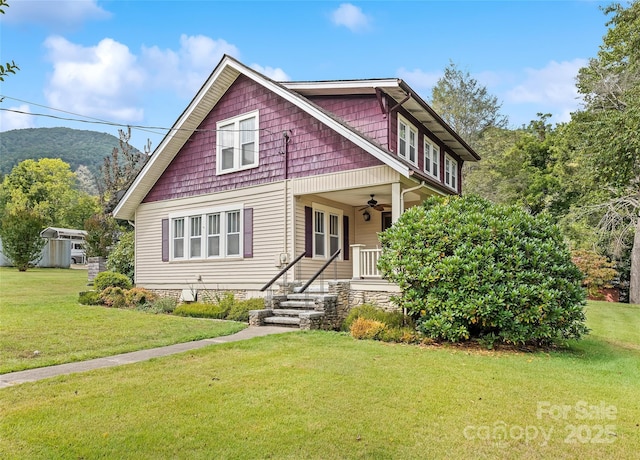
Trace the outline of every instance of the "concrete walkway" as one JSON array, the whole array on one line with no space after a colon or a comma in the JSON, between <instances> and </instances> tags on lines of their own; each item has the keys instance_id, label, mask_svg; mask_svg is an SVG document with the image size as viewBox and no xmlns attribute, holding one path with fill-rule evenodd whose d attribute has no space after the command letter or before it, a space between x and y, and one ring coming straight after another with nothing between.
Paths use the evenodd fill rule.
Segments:
<instances>
[{"instance_id":1,"label":"concrete walkway","mask_svg":"<svg viewBox=\"0 0 640 460\"><path fill-rule=\"evenodd\" d=\"M231 335L177 344L163 347L144 350L84 361L39 368L9 373L0 375L0 388L2 388L27 382L31 382L57 376L64 375L96 369L111 367L143 361L153 358L165 356L205 347L210 345L226 343L250 339L256 337L296 331L300 329L272 326L251 326L241 331Z\"/></svg>"}]
</instances>

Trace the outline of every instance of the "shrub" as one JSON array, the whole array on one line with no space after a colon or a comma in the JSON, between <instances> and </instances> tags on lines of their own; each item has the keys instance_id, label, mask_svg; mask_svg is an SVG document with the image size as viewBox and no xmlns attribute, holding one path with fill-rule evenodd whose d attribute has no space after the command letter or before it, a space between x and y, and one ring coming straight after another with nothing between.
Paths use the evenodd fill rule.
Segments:
<instances>
[{"instance_id":1,"label":"shrub","mask_svg":"<svg viewBox=\"0 0 640 460\"><path fill-rule=\"evenodd\" d=\"M474 196L429 198L422 205L408 209L393 226L380 235L383 251L378 266L386 279L399 285L403 292L394 300L417 320L419 329L429 337L454 342L474 338L517 344L547 344L557 340L579 338L587 332L583 307L585 300L581 273L573 263L558 227L545 215L533 216L514 206L493 205L486 200Z\"/></svg>"},{"instance_id":2,"label":"shrub","mask_svg":"<svg viewBox=\"0 0 640 460\"><path fill-rule=\"evenodd\" d=\"M224 319L227 315L228 309L223 305L211 303L193 302L195 303L184 303L176 307L173 313L180 316L186 316L204 318Z\"/></svg>"},{"instance_id":3,"label":"shrub","mask_svg":"<svg viewBox=\"0 0 640 460\"><path fill-rule=\"evenodd\" d=\"M153 304L155 310L159 313L173 313L177 305L177 300L172 297L159 297Z\"/></svg>"},{"instance_id":4,"label":"shrub","mask_svg":"<svg viewBox=\"0 0 640 460\"><path fill-rule=\"evenodd\" d=\"M125 296L125 291L120 287L114 286L110 286L101 291L100 294L101 303L109 307L116 308L126 308L127 304Z\"/></svg>"},{"instance_id":5,"label":"shrub","mask_svg":"<svg viewBox=\"0 0 640 460\"><path fill-rule=\"evenodd\" d=\"M249 310L259 310L264 308L264 299L260 298L245 299L247 300L236 301L227 314L226 319L234 321L247 322L249 318Z\"/></svg>"},{"instance_id":6,"label":"shrub","mask_svg":"<svg viewBox=\"0 0 640 460\"><path fill-rule=\"evenodd\" d=\"M593 251L583 250L572 251L572 260L584 275L583 286L586 287L589 297L596 299L605 298L600 291L603 288L609 288L613 287L612 282L618 274L614 267L614 263L607 260L607 258L598 254Z\"/></svg>"},{"instance_id":7,"label":"shrub","mask_svg":"<svg viewBox=\"0 0 640 460\"><path fill-rule=\"evenodd\" d=\"M101 304L100 292L96 291L84 291L79 293L79 297L78 302L83 305L97 305Z\"/></svg>"},{"instance_id":8,"label":"shrub","mask_svg":"<svg viewBox=\"0 0 640 460\"><path fill-rule=\"evenodd\" d=\"M133 288L128 290L124 293L127 306L130 308L137 308L146 305L151 305L158 300L158 295L153 292L143 288Z\"/></svg>"},{"instance_id":9,"label":"shrub","mask_svg":"<svg viewBox=\"0 0 640 460\"><path fill-rule=\"evenodd\" d=\"M399 312L389 312L370 304L362 304L351 309L349 312L342 325L342 331L349 331L352 324L357 318L363 318L375 320L384 323L387 327L394 328L398 328L404 326L413 327L413 320Z\"/></svg>"},{"instance_id":10,"label":"shrub","mask_svg":"<svg viewBox=\"0 0 640 460\"><path fill-rule=\"evenodd\" d=\"M134 279L134 231L127 231L122 233L118 241L109 255L106 264L108 270L126 275L132 282Z\"/></svg>"},{"instance_id":11,"label":"shrub","mask_svg":"<svg viewBox=\"0 0 640 460\"><path fill-rule=\"evenodd\" d=\"M357 339L379 339L386 328L385 324L379 321L359 317L354 320L350 327L351 336Z\"/></svg>"},{"instance_id":12,"label":"shrub","mask_svg":"<svg viewBox=\"0 0 640 460\"><path fill-rule=\"evenodd\" d=\"M100 272L95 278L94 281L94 285L97 291L102 291L109 287L119 287L123 289L130 289L132 285L131 282L127 276L122 274L110 271Z\"/></svg>"},{"instance_id":13,"label":"shrub","mask_svg":"<svg viewBox=\"0 0 640 460\"><path fill-rule=\"evenodd\" d=\"M386 342L390 342L412 344L421 343L424 337L413 328L409 327L386 327L379 336L379 340Z\"/></svg>"}]
</instances>

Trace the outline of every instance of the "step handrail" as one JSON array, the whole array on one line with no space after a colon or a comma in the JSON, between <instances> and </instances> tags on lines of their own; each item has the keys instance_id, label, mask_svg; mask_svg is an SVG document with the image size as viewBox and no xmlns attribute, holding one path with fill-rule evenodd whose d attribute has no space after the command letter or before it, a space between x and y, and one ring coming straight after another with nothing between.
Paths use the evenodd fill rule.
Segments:
<instances>
[{"instance_id":1,"label":"step handrail","mask_svg":"<svg viewBox=\"0 0 640 460\"><path fill-rule=\"evenodd\" d=\"M274 283L287 271L304 257L306 256L306 251L304 251L291 262L284 268L266 284L260 289L261 293L267 289Z\"/></svg>"},{"instance_id":2,"label":"step handrail","mask_svg":"<svg viewBox=\"0 0 640 460\"><path fill-rule=\"evenodd\" d=\"M340 253L342 249L338 249L312 277L307 282L298 292L299 293L303 293L318 277L337 257Z\"/></svg>"}]
</instances>

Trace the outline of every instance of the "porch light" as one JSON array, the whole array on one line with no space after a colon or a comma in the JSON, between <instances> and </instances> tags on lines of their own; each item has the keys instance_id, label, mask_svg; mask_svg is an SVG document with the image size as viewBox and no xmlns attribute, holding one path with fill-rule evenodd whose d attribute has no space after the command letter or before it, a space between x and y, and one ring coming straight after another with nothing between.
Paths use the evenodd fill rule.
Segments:
<instances>
[{"instance_id":1,"label":"porch light","mask_svg":"<svg viewBox=\"0 0 640 460\"><path fill-rule=\"evenodd\" d=\"M366 222L370 221L371 217L370 213L366 210L365 210L363 214L363 218L365 222Z\"/></svg>"}]
</instances>

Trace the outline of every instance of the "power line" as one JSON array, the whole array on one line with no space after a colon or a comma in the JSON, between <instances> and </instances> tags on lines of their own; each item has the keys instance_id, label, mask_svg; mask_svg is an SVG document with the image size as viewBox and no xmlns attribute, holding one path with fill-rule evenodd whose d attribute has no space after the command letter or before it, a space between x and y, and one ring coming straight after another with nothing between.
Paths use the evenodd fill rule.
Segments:
<instances>
[{"instance_id":1,"label":"power line","mask_svg":"<svg viewBox=\"0 0 640 460\"><path fill-rule=\"evenodd\" d=\"M159 132L154 132L151 130L158 130L167 132L172 131L205 132L210 132L225 131L229 132L252 131L265 131L273 135L273 132L265 128L257 128L250 130L236 130L196 129L172 128L153 126L138 125L114 122L75 113L15 98L3 95L0 95L0 101L3 99L8 99L52 110L84 118L85 119L64 117L56 115L21 111L16 109L0 108L0 111L10 112L25 115L49 118L65 121L121 127L128 127L145 131L155 134L164 134Z\"/></svg>"}]
</instances>

